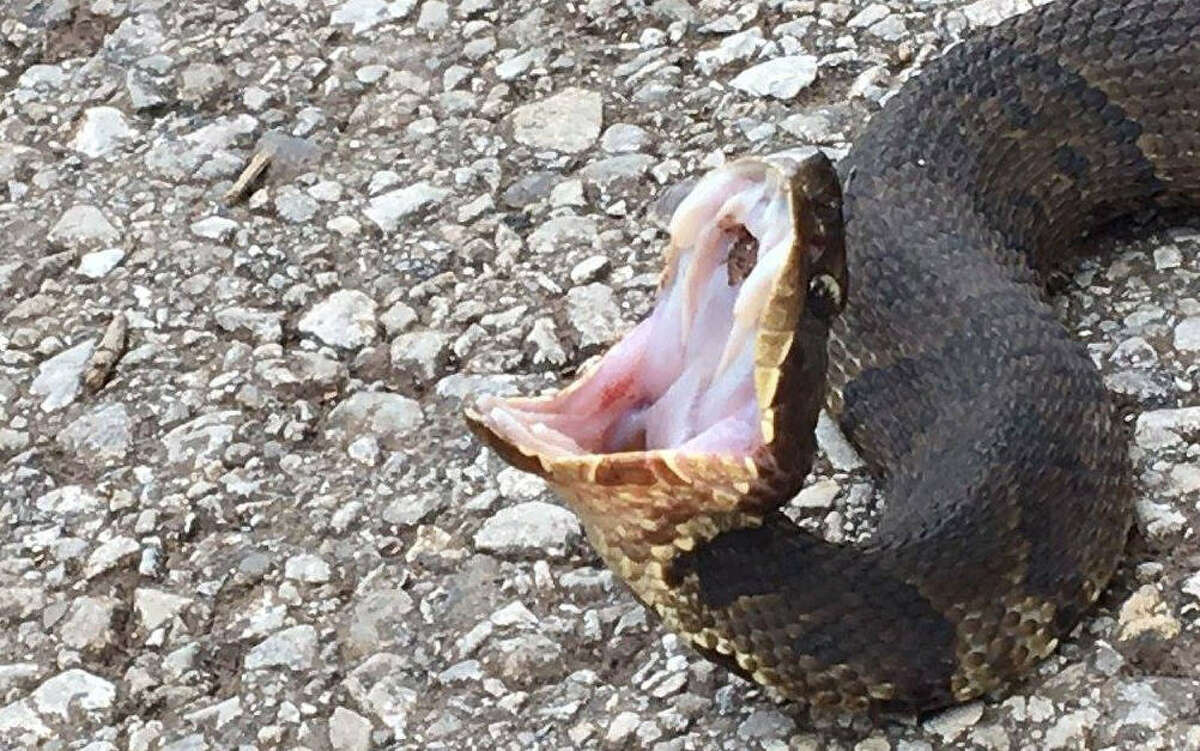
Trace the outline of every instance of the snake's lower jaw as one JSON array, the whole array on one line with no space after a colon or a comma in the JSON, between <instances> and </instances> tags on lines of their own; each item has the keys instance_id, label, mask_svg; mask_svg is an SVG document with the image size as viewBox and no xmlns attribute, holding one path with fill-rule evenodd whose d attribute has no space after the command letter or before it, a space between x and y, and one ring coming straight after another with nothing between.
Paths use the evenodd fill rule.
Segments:
<instances>
[{"instance_id":1,"label":"snake's lower jaw","mask_svg":"<svg viewBox=\"0 0 1200 751\"><path fill-rule=\"evenodd\" d=\"M805 475L812 456L794 453L794 442L780 439L781 430L812 429L824 389L824 328L803 325L811 272L844 280L840 246L830 250L822 215L806 202L815 184L838 191L831 165L821 156L806 159L739 159L703 177L674 213L658 299L653 312L572 383L553 395L528 398L481 397L465 411L469 426L514 467L542 475L571 501L600 495L579 486L594 485L611 494L614 486L691 487L689 504L727 506L731 499L715 500L714 495L744 495L763 476L795 475L793 485ZM797 399L796 391L816 392Z\"/></svg>"}]
</instances>

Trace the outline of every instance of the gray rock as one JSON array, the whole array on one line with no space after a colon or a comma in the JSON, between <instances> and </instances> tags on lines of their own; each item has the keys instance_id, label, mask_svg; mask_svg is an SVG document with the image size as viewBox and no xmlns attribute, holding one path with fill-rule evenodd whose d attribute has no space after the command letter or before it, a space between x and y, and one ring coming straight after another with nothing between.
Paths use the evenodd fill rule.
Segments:
<instances>
[{"instance_id":1,"label":"gray rock","mask_svg":"<svg viewBox=\"0 0 1200 751\"><path fill-rule=\"evenodd\" d=\"M818 68L817 58L809 55L794 55L772 59L747 69L734 78L729 84L734 88L747 93L762 97L770 96L779 99L791 99L816 80Z\"/></svg>"},{"instance_id":2,"label":"gray rock","mask_svg":"<svg viewBox=\"0 0 1200 751\"><path fill-rule=\"evenodd\" d=\"M423 420L423 415L419 404L413 400L398 394L382 392L358 392L345 399L333 409L328 418L328 427L349 436L356 436L363 433L371 433L381 445L390 450L399 450L405 446L404 438L417 429Z\"/></svg>"},{"instance_id":3,"label":"gray rock","mask_svg":"<svg viewBox=\"0 0 1200 751\"><path fill-rule=\"evenodd\" d=\"M846 25L852 28L865 28L873 25L890 15L891 11L887 6L880 3L873 3L865 8L849 20Z\"/></svg>"},{"instance_id":4,"label":"gray rock","mask_svg":"<svg viewBox=\"0 0 1200 751\"><path fill-rule=\"evenodd\" d=\"M282 339L282 314L276 311L260 310L243 307L231 307L217 311L214 318L218 326L226 332L252 336L258 343L277 342Z\"/></svg>"},{"instance_id":5,"label":"gray rock","mask_svg":"<svg viewBox=\"0 0 1200 751\"><path fill-rule=\"evenodd\" d=\"M757 709L745 720L738 725L737 732L738 736L745 740L754 740L761 741L769 739L786 739L794 730L796 726L795 720L776 709Z\"/></svg>"},{"instance_id":6,"label":"gray rock","mask_svg":"<svg viewBox=\"0 0 1200 751\"><path fill-rule=\"evenodd\" d=\"M383 510L382 517L385 522L402 527L408 527L422 522L447 505L448 499L444 493L438 492L428 493L407 493L394 500Z\"/></svg>"},{"instance_id":7,"label":"gray rock","mask_svg":"<svg viewBox=\"0 0 1200 751\"><path fill-rule=\"evenodd\" d=\"M193 603L194 599L151 588L138 588L134 594L134 606L140 618L142 625L148 633L154 630L182 612Z\"/></svg>"},{"instance_id":8,"label":"gray rock","mask_svg":"<svg viewBox=\"0 0 1200 751\"><path fill-rule=\"evenodd\" d=\"M1135 517L1143 533L1149 541L1161 548L1171 545L1182 536L1187 526L1187 520L1185 516L1168 504L1156 502L1145 498L1138 498L1135 502Z\"/></svg>"},{"instance_id":9,"label":"gray rock","mask_svg":"<svg viewBox=\"0 0 1200 751\"><path fill-rule=\"evenodd\" d=\"M312 669L317 657L318 643L317 633L313 626L305 624L289 628L272 635L251 649L245 659L245 670L255 670L280 667L300 671Z\"/></svg>"},{"instance_id":10,"label":"gray rock","mask_svg":"<svg viewBox=\"0 0 1200 751\"><path fill-rule=\"evenodd\" d=\"M437 375L447 355L447 349L452 337L446 333L434 331L416 331L398 335L392 342L390 348L391 363L398 368L414 372L425 380L431 380Z\"/></svg>"},{"instance_id":11,"label":"gray rock","mask_svg":"<svg viewBox=\"0 0 1200 751\"><path fill-rule=\"evenodd\" d=\"M972 27L993 26L1008 18L1031 9L1030 0L978 0L963 8L962 12Z\"/></svg>"},{"instance_id":12,"label":"gray rock","mask_svg":"<svg viewBox=\"0 0 1200 751\"><path fill-rule=\"evenodd\" d=\"M924 726L927 730L940 736L945 743L949 743L960 736L979 721L983 714L983 702L976 701L970 703L950 708L931 716L924 722Z\"/></svg>"},{"instance_id":13,"label":"gray rock","mask_svg":"<svg viewBox=\"0 0 1200 751\"><path fill-rule=\"evenodd\" d=\"M847 472L854 471L866 465L857 451L844 435L838 425L828 416L826 412L822 411L819 416L818 422L815 433L819 447L829 460L835 470Z\"/></svg>"},{"instance_id":14,"label":"gray rock","mask_svg":"<svg viewBox=\"0 0 1200 751\"><path fill-rule=\"evenodd\" d=\"M351 710L339 706L334 711L329 720L329 743L334 751L370 751L372 744L371 738L372 724L368 719Z\"/></svg>"},{"instance_id":15,"label":"gray rock","mask_svg":"<svg viewBox=\"0 0 1200 751\"><path fill-rule=\"evenodd\" d=\"M378 25L388 23L404 18L417 5L417 0L345 0L330 15L330 25L353 25L352 32L357 35Z\"/></svg>"},{"instance_id":16,"label":"gray rock","mask_svg":"<svg viewBox=\"0 0 1200 751\"><path fill-rule=\"evenodd\" d=\"M418 316L412 307L402 302L397 302L381 315L379 319L389 337L405 331L418 320Z\"/></svg>"},{"instance_id":17,"label":"gray rock","mask_svg":"<svg viewBox=\"0 0 1200 751\"><path fill-rule=\"evenodd\" d=\"M580 345L585 347L612 343L627 327L623 320L612 289L606 285L598 282L570 289L567 294L567 320L580 336Z\"/></svg>"},{"instance_id":18,"label":"gray rock","mask_svg":"<svg viewBox=\"0 0 1200 751\"><path fill-rule=\"evenodd\" d=\"M370 200L364 214L384 232L394 232L404 219L422 210L440 203L452 192L448 189L437 187L423 181L406 187L387 192Z\"/></svg>"},{"instance_id":19,"label":"gray rock","mask_svg":"<svg viewBox=\"0 0 1200 751\"><path fill-rule=\"evenodd\" d=\"M232 440L237 426L241 424L243 417L239 411L222 411L202 415L173 429L163 436L162 442L167 452L167 461L172 464L183 462L198 464L211 459L219 457Z\"/></svg>"},{"instance_id":20,"label":"gray rock","mask_svg":"<svg viewBox=\"0 0 1200 751\"><path fill-rule=\"evenodd\" d=\"M56 410L71 404L80 392L82 375L94 350L94 342L89 340L76 345L50 358L39 365L38 372L30 387L30 393L44 398L40 406L43 411L48 412Z\"/></svg>"},{"instance_id":21,"label":"gray rock","mask_svg":"<svg viewBox=\"0 0 1200 751\"><path fill-rule=\"evenodd\" d=\"M99 279L105 276L118 265L125 256L125 252L117 247L85 254L81 257L77 272L91 279Z\"/></svg>"},{"instance_id":22,"label":"gray rock","mask_svg":"<svg viewBox=\"0 0 1200 751\"><path fill-rule=\"evenodd\" d=\"M512 114L513 135L517 141L530 147L569 153L578 153L590 147L599 135L603 120L603 108L601 95L596 92L572 87L541 101L532 103L516 108Z\"/></svg>"},{"instance_id":23,"label":"gray rock","mask_svg":"<svg viewBox=\"0 0 1200 751\"><path fill-rule=\"evenodd\" d=\"M315 336L331 346L347 349L356 349L370 344L376 337L376 302L359 290L338 290L316 305L300 319L298 327L301 332Z\"/></svg>"},{"instance_id":24,"label":"gray rock","mask_svg":"<svg viewBox=\"0 0 1200 751\"><path fill-rule=\"evenodd\" d=\"M96 206L85 204L76 204L67 210L59 219L51 229L47 237L50 242L69 247L83 246L97 244L111 244L121 237L120 233Z\"/></svg>"},{"instance_id":25,"label":"gray rock","mask_svg":"<svg viewBox=\"0 0 1200 751\"><path fill-rule=\"evenodd\" d=\"M316 214L320 207L316 199L292 185L288 185L281 188L275 197L274 202L277 215L289 222L296 223L305 223L311 220Z\"/></svg>"},{"instance_id":26,"label":"gray rock","mask_svg":"<svg viewBox=\"0 0 1200 751\"><path fill-rule=\"evenodd\" d=\"M641 151L648 146L651 140L649 132L637 125L626 123L617 123L608 127L602 134L600 143L603 150L611 154L617 154Z\"/></svg>"},{"instance_id":27,"label":"gray rock","mask_svg":"<svg viewBox=\"0 0 1200 751\"><path fill-rule=\"evenodd\" d=\"M112 597L79 597L72 603L65 619L58 629L63 643L72 648L98 650L108 645L114 636L111 628L114 614L119 602Z\"/></svg>"},{"instance_id":28,"label":"gray rock","mask_svg":"<svg viewBox=\"0 0 1200 751\"><path fill-rule=\"evenodd\" d=\"M285 578L311 584L327 583L331 577L331 567L322 557L312 554L300 554L291 557L286 561L284 573Z\"/></svg>"},{"instance_id":29,"label":"gray rock","mask_svg":"<svg viewBox=\"0 0 1200 751\"><path fill-rule=\"evenodd\" d=\"M32 701L38 712L44 715L53 714L65 721L69 719L72 709L80 709L88 712L106 710L113 706L116 696L116 688L113 683L83 670L78 668L67 670L45 681L31 695Z\"/></svg>"},{"instance_id":30,"label":"gray rock","mask_svg":"<svg viewBox=\"0 0 1200 751\"><path fill-rule=\"evenodd\" d=\"M239 227L239 223L229 218L218 216L209 216L191 223L190 230L193 234L199 237L220 242L224 242L230 239Z\"/></svg>"},{"instance_id":31,"label":"gray rock","mask_svg":"<svg viewBox=\"0 0 1200 751\"><path fill-rule=\"evenodd\" d=\"M417 22L417 28L424 31L435 31L445 28L449 21L449 6L440 0L427 0L421 7Z\"/></svg>"},{"instance_id":32,"label":"gray rock","mask_svg":"<svg viewBox=\"0 0 1200 751\"><path fill-rule=\"evenodd\" d=\"M510 555L528 554L561 556L572 543L579 538L581 531L580 523L573 513L559 506L539 501L529 501L502 509L486 520L474 537L474 544L481 551Z\"/></svg>"},{"instance_id":33,"label":"gray rock","mask_svg":"<svg viewBox=\"0 0 1200 751\"><path fill-rule=\"evenodd\" d=\"M219 94L226 84L226 70L223 66L213 63L195 62L186 66L180 74L181 84L179 92L180 99L187 102L198 103L214 97Z\"/></svg>"},{"instance_id":34,"label":"gray rock","mask_svg":"<svg viewBox=\"0 0 1200 751\"><path fill-rule=\"evenodd\" d=\"M85 578L90 579L120 566L128 564L137 556L141 549L137 541L132 538L124 536L117 536L102 543L93 550L84 567L83 574Z\"/></svg>"},{"instance_id":35,"label":"gray rock","mask_svg":"<svg viewBox=\"0 0 1200 751\"><path fill-rule=\"evenodd\" d=\"M1200 316L1195 316L1183 320L1175 327L1173 343L1176 350L1188 352L1200 351Z\"/></svg>"},{"instance_id":36,"label":"gray rock","mask_svg":"<svg viewBox=\"0 0 1200 751\"><path fill-rule=\"evenodd\" d=\"M71 148L93 158L105 156L119 149L121 145L135 134L120 110L112 107L102 106L87 109L84 113L84 119L70 144Z\"/></svg>"},{"instance_id":37,"label":"gray rock","mask_svg":"<svg viewBox=\"0 0 1200 751\"><path fill-rule=\"evenodd\" d=\"M1152 584L1146 584L1134 592L1121 606L1118 616L1118 640L1127 641L1148 635L1164 640L1173 639L1180 633L1181 625L1171 612L1171 608L1163 600L1158 588Z\"/></svg>"},{"instance_id":38,"label":"gray rock","mask_svg":"<svg viewBox=\"0 0 1200 751\"><path fill-rule=\"evenodd\" d=\"M113 404L100 407L77 418L58 434L57 441L64 449L86 463L98 465L123 459L131 447L132 442L131 421L124 404Z\"/></svg>"},{"instance_id":39,"label":"gray rock","mask_svg":"<svg viewBox=\"0 0 1200 751\"><path fill-rule=\"evenodd\" d=\"M640 715L630 711L624 711L617 714L610 723L606 732L604 741L608 746L616 748L624 748L641 721Z\"/></svg>"},{"instance_id":40,"label":"gray rock","mask_svg":"<svg viewBox=\"0 0 1200 751\"><path fill-rule=\"evenodd\" d=\"M72 514L91 512L103 507L104 503L99 497L89 490L79 485L68 485L49 491L35 500L34 505L38 510L56 517L62 517Z\"/></svg>"},{"instance_id":41,"label":"gray rock","mask_svg":"<svg viewBox=\"0 0 1200 751\"><path fill-rule=\"evenodd\" d=\"M1140 448L1151 451L1184 446L1189 439L1200 436L1200 406L1155 410L1142 413L1137 420L1135 432L1135 441Z\"/></svg>"}]
</instances>

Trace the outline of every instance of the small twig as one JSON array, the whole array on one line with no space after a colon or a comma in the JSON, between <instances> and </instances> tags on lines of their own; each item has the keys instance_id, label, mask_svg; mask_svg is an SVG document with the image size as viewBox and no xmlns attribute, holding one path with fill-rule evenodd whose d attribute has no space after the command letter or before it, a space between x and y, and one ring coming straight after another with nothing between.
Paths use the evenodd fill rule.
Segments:
<instances>
[{"instance_id":1,"label":"small twig","mask_svg":"<svg viewBox=\"0 0 1200 751\"><path fill-rule=\"evenodd\" d=\"M224 195L222 200L228 205L234 205L247 197L269 166L273 157L274 149L268 148L256 152L250 160L246 167L234 183Z\"/></svg>"},{"instance_id":2,"label":"small twig","mask_svg":"<svg viewBox=\"0 0 1200 751\"><path fill-rule=\"evenodd\" d=\"M105 385L114 367L125 351L127 327L127 319L123 311L118 311L106 329L104 334L89 360L83 379L84 385L90 393L96 393Z\"/></svg>"}]
</instances>

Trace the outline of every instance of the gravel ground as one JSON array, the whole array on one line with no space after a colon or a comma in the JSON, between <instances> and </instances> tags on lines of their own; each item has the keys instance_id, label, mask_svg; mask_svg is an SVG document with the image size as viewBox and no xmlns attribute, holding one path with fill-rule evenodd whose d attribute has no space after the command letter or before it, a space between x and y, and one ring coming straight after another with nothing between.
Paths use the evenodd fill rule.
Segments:
<instances>
[{"instance_id":1,"label":"gravel ground","mask_svg":"<svg viewBox=\"0 0 1200 751\"><path fill-rule=\"evenodd\" d=\"M737 1L629 0L255 0L179 3L162 0L8 0L0 18L0 746L137 750L442 748L891 749L1200 748L1200 510L1200 232L1179 227L1136 242L1111 242L1060 280L1060 309L1125 403L1138 475L1138 526L1127 561L1096 612L1017 694L920 719L816 721L696 657L651 622L581 539L579 525L536 480L507 469L466 434L457 415L465 394L535 390L560 382L649 309L667 212L691 178L733 155L812 143L838 156L884 98L960 34L1027 6L1027 0ZM861 538L874 508L869 479L835 436L826 435L817 479L795 502L797 516L834 539ZM230 204L222 199L257 152L270 156L268 172Z\"/></svg>"}]
</instances>

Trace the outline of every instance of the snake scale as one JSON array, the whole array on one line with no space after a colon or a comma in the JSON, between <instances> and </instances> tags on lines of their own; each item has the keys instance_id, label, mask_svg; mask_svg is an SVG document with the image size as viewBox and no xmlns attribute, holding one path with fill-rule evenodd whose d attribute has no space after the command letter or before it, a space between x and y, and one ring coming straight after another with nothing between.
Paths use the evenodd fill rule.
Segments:
<instances>
[{"instance_id":1,"label":"snake scale","mask_svg":"<svg viewBox=\"0 0 1200 751\"><path fill-rule=\"evenodd\" d=\"M653 314L571 385L554 395L526 399L483 397L466 411L469 425L508 462L544 477L580 517L594 547L644 604L702 654L790 698L829 711L926 711L1008 688L1055 648L1103 591L1118 564L1131 522L1128 458L1114 406L1083 346L1071 339L1043 298L1043 275L1100 229L1146 211L1193 214L1200 203L1200 3L1190 0L1060 0L971 36L925 68L876 113L836 171L821 158L737 161L701 182L676 213L658 305ZM795 526L781 511L812 465L815 418L824 404L877 476L886 503L875 537L865 546L834 545Z\"/></svg>"}]
</instances>

